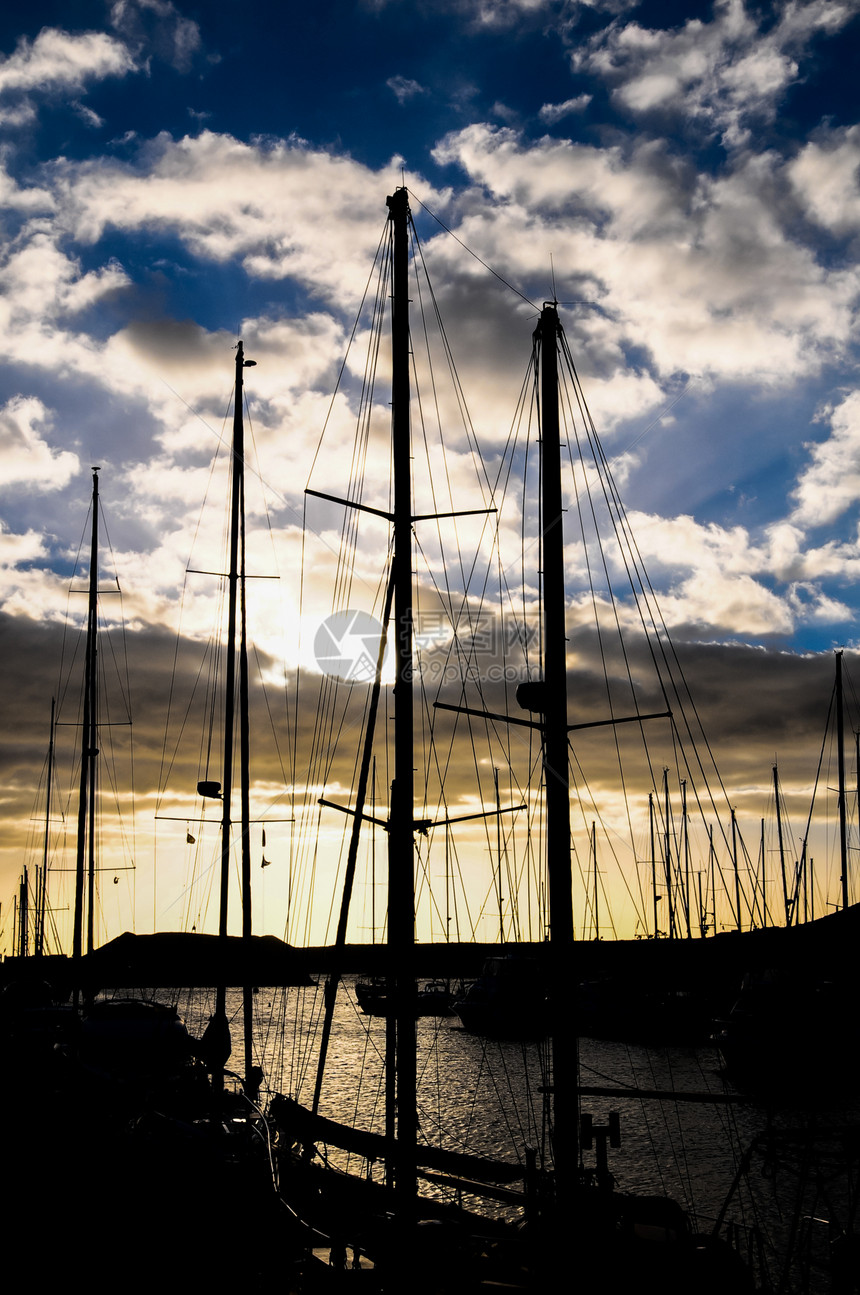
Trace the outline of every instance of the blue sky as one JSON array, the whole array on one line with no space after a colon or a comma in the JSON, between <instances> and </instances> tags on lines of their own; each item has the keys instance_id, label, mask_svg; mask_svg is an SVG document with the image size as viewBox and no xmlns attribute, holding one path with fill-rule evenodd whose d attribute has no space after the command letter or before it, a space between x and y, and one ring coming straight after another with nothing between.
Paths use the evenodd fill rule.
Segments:
<instances>
[{"instance_id":1,"label":"blue sky","mask_svg":"<svg viewBox=\"0 0 860 1295\"><path fill-rule=\"evenodd\" d=\"M856 646L860 408L857 338L860 130L855 82L860 44L859 0L700 4L562 0L370 0L366 3L183 5L167 0L36 4L0 16L0 192L4 235L0 268L5 346L0 362L0 611L15 697L8 718L17 739L4 745L8 815L21 831L33 799L44 718L29 709L52 691L51 637L67 617L68 574L86 513L91 464L100 463L115 559L139 641L176 632L180 583L215 438L189 410L218 428L230 390L231 346L239 328L261 364L254 374L257 436L274 492L275 541L289 565L308 469L337 365L385 215L385 198L402 179L480 257L534 303L558 293L581 373L669 626L691 656L709 654L706 680L731 747L731 708L723 679L742 691L749 652L764 653L787 696L809 698L807 725L785 739L793 750L809 745L820 700L803 669L822 686L835 645ZM528 309L428 222L422 223L476 424L490 449L509 418L532 330ZM776 742L772 730L760 735L766 764Z\"/></svg>"}]
</instances>

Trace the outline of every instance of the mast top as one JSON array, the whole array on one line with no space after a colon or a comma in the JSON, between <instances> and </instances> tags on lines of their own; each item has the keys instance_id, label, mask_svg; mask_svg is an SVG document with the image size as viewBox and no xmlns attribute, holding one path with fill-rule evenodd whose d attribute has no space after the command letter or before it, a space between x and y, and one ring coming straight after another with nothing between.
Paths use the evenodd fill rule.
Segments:
<instances>
[{"instance_id":1,"label":"mast top","mask_svg":"<svg viewBox=\"0 0 860 1295\"><path fill-rule=\"evenodd\" d=\"M394 194L386 197L386 203L389 210L389 219L394 219L396 213L402 210L408 210L408 190L404 185L396 189Z\"/></svg>"},{"instance_id":2,"label":"mast top","mask_svg":"<svg viewBox=\"0 0 860 1295\"><path fill-rule=\"evenodd\" d=\"M536 338L542 338L544 334L544 329L557 334L560 328L560 324L556 301L544 301L533 335Z\"/></svg>"}]
</instances>

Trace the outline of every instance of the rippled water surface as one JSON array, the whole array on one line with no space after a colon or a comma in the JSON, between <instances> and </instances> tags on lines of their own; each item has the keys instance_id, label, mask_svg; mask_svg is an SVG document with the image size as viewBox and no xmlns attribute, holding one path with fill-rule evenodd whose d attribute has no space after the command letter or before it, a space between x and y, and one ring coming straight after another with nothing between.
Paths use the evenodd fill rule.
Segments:
<instances>
[{"instance_id":1,"label":"rippled water surface","mask_svg":"<svg viewBox=\"0 0 860 1295\"><path fill-rule=\"evenodd\" d=\"M860 1104L831 1104L820 1094L806 1104L772 1109L753 1101L679 1103L630 1096L582 1097L582 1108L600 1126L614 1109L621 1115L622 1146L610 1151L610 1167L620 1191L669 1195L685 1206L699 1231L708 1231L719 1215L751 1145L758 1143L726 1209L725 1221L777 1290L823 1292L833 1289L828 1267L835 1225L851 1226L858 1160L853 1129L860 1126ZM545 1100L550 1081L544 1048L532 1043L493 1042L465 1033L456 1017L417 1020L418 1098L421 1137L431 1144L522 1162L527 1146L548 1157ZM339 991L320 1105L321 1115L383 1132L385 1020L363 1016L355 1002L354 981L348 978ZM269 1088L310 1104L314 1086L323 1006L322 982L317 988L255 991L255 1048ZM582 1039L580 1047L582 1087L604 1086L736 1096L721 1072L715 1049L655 1048L606 1040ZM215 999L209 991L187 991L176 1000L192 1034L202 1033ZM229 1065L242 1072L241 994L229 995L234 1051Z\"/></svg>"}]
</instances>

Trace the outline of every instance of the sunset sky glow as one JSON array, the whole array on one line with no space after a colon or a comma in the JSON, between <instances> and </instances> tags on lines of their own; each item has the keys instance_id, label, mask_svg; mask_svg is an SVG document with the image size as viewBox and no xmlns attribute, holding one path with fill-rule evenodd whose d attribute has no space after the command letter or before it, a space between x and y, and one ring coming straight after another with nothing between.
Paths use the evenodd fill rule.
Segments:
<instances>
[{"instance_id":1,"label":"sunset sky glow","mask_svg":"<svg viewBox=\"0 0 860 1295\"><path fill-rule=\"evenodd\" d=\"M210 464L228 425L236 338L256 362L246 388L254 443L249 487L249 570L280 579L255 582L257 665L271 691L254 718L261 741L254 796L268 827L257 907L260 928L299 940L325 938L328 898L308 917L310 872L295 873L287 927L287 870L302 852L284 820L318 796L304 751L317 711L295 710L296 665L314 677L313 636L332 605L329 582L340 542L337 510L305 500L305 486L344 495L360 363L352 358L331 413L331 396L386 218L385 197L405 182L476 432L488 464L501 456L528 360L537 305L555 296L596 425L728 793L755 853L777 761L790 818L802 835L829 703L835 648L844 647L848 688L856 668L860 509L860 404L858 328L860 219L860 0L693 3L617 0L325 0L311 6L250 0L239 8L166 0L39 0L0 16L0 318L0 619L4 672L0 727L2 949L11 953L11 899L28 851L37 853L50 703L82 617L87 514L95 464L109 533L103 568L121 589L135 728L135 830L126 774L117 772L126 826L106 828L101 939L128 929L214 928L200 863L182 854L196 809L163 791L170 680L174 654L182 663L176 687L193 679L218 603L217 587L184 574L220 561L225 473ZM373 522L361 541L356 606L378 614L386 528ZM459 508L485 504L466 441L448 431ZM462 756L452 763L451 813L487 803ZM76 808L67 797L56 843L58 928L67 929L60 877ZM475 881L471 925L482 938L493 939L492 886ZM366 479L387 499L388 446L371 438ZM330 767L335 799L346 800L355 742ZM614 876L619 934L633 935L638 919ZM615 822L609 767L595 754L594 777ZM341 821L319 827L319 854L340 850ZM370 883L365 880L353 937L368 938ZM822 870L817 905L835 902L839 880ZM441 938L442 909L422 919L421 938ZM483 522L462 526L460 547L484 542ZM467 871L486 867L489 846L477 837ZM153 817L178 809L172 845ZM177 767L194 787L198 751ZM120 601L104 599L103 617L117 623ZM71 742L70 699L57 750ZM429 602L423 630L433 640L436 607ZM436 843L430 880L445 873ZM584 640L578 667L590 679Z\"/></svg>"}]
</instances>

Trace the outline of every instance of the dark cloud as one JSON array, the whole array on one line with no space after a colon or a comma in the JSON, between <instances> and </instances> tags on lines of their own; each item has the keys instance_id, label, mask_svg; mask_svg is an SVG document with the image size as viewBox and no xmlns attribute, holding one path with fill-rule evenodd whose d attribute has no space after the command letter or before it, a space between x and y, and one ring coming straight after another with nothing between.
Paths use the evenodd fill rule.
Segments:
<instances>
[{"instance_id":1,"label":"dark cloud","mask_svg":"<svg viewBox=\"0 0 860 1295\"><path fill-rule=\"evenodd\" d=\"M753 854L762 818L772 813L772 765L777 761L785 803L796 834L803 832L833 689L834 659L831 653L800 655L741 646L687 643L679 645L669 697L676 735L665 720L577 730L570 735L575 780L582 803L571 806L575 834L581 833L602 804L616 809L623 775L639 833L647 833L647 792L660 786L663 767L671 768L673 802L679 799L677 776L687 778L691 806L700 799L711 822L718 809L728 838L728 806L719 786L721 778ZM368 690L364 683L345 687L309 672L296 692L296 677L252 692L252 813L271 822L297 814L296 828L277 827L285 856L290 832L306 835L296 857L297 876L315 854L317 824L324 829L321 884L327 888L349 818L317 806L319 794L349 807L364 730ZM465 690L455 661L440 644L424 653L416 691L416 727L424 754L416 753L416 812L456 816L494 803L493 768L501 770L502 804L515 805L527 794L528 774L540 768L537 733L433 710L436 699L526 718L513 699L515 681L495 678L487 660L474 653ZM5 665L0 770L4 819L3 892L10 893L41 806L51 698L60 688L62 725L57 730L57 803L63 802L70 834L76 803L77 718L76 682L61 691L59 661L76 680L81 662L62 626L4 615L0 624ZM140 839L154 830L154 810L194 822L201 811L195 788L200 777L220 778L220 720L209 737L207 722L205 647L150 628L126 635L134 722L134 784L141 815ZM583 724L633 713L627 680L617 673L608 686L601 672L599 644L593 634L573 634L569 722ZM490 875L488 853L495 849L495 825L488 820L451 829L465 888L480 889ZM628 657L640 713L666 709L648 648L633 640ZM383 688L375 749L377 763L376 814L387 814L392 695L390 686ZM120 726L103 737L103 754L122 797L129 791L128 732ZM856 727L852 674L857 656L844 657L849 735ZM183 886L174 860L158 880L162 895L172 895ZM440 832L420 846L434 868L444 853ZM277 663L254 654L252 672L278 679ZM185 822L160 826L162 846L185 836ZM122 701L113 693L110 717L120 719ZM113 868L120 849L112 845L106 863ZM648 760L644 757L643 731L649 740ZM433 749L425 744L432 726Z\"/></svg>"}]
</instances>

